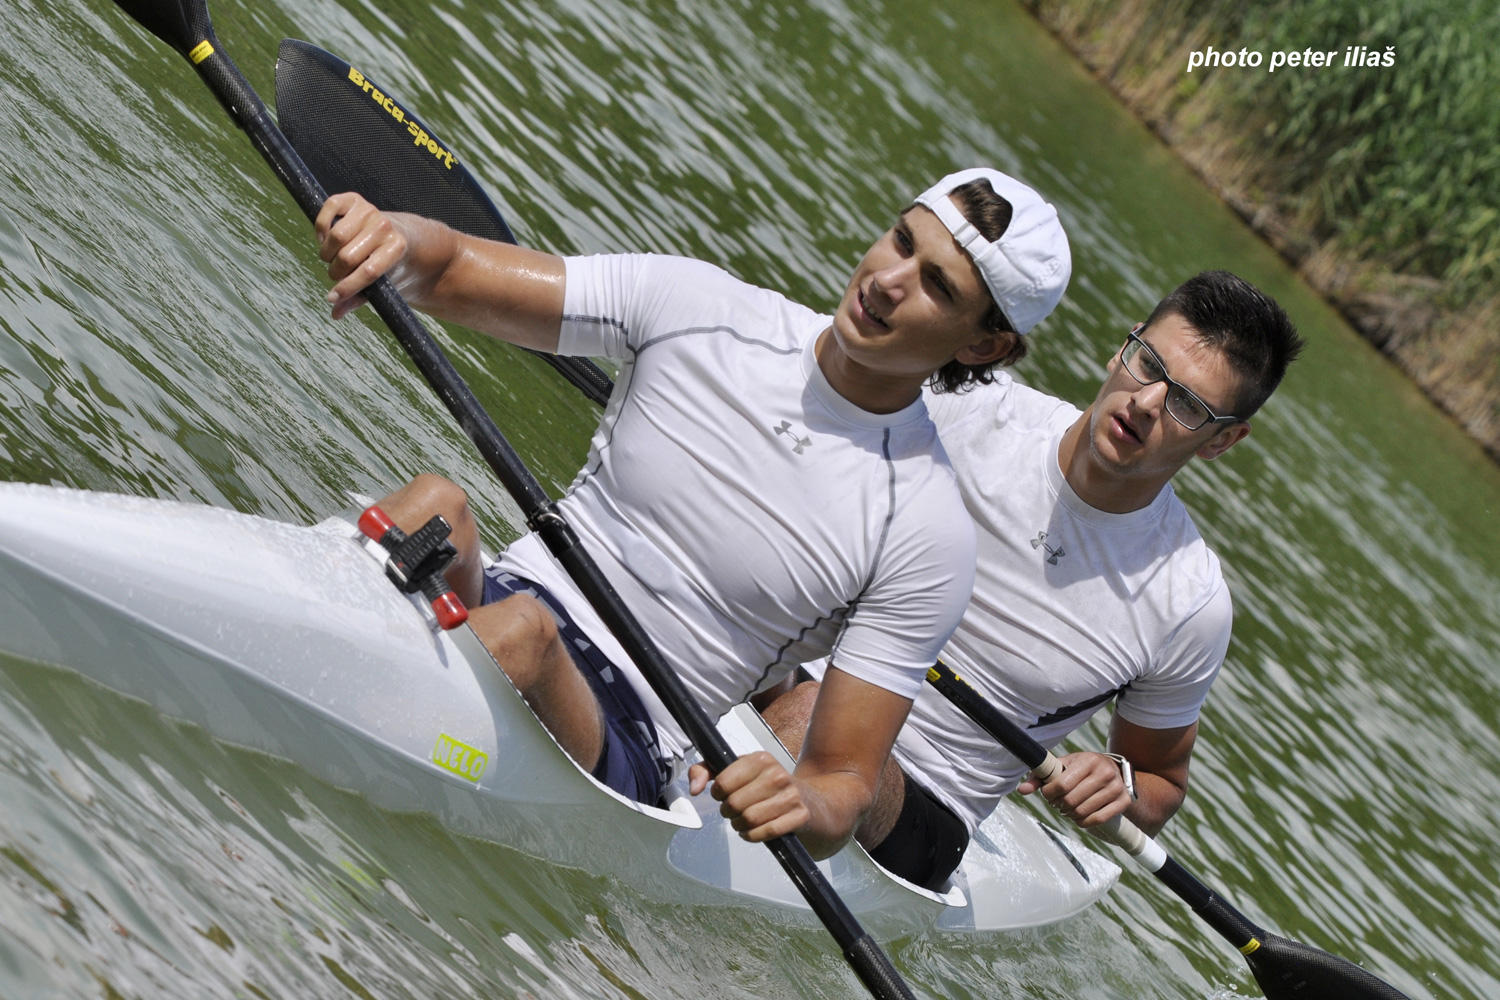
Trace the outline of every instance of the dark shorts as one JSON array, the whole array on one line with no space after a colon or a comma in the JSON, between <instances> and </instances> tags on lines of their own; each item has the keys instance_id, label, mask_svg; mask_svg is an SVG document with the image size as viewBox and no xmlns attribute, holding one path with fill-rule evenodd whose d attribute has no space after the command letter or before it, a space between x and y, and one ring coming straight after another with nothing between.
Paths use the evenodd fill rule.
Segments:
<instances>
[{"instance_id":1,"label":"dark shorts","mask_svg":"<svg viewBox=\"0 0 1500 1000\"><path fill-rule=\"evenodd\" d=\"M891 832L869 855L889 871L915 884L937 892L961 862L969 840L967 829L962 821L925 788L904 774L904 793L901 811Z\"/></svg>"},{"instance_id":2,"label":"dark shorts","mask_svg":"<svg viewBox=\"0 0 1500 1000\"><path fill-rule=\"evenodd\" d=\"M600 759L591 773L599 781L623 795L646 804L657 805L672 772L661 756L656 730L640 698L622 673L582 632L559 601L541 584L503 571L492 565L485 571L482 604L490 604L521 593L538 599L552 614L565 647L592 690L600 708L603 725L603 744Z\"/></svg>"}]
</instances>

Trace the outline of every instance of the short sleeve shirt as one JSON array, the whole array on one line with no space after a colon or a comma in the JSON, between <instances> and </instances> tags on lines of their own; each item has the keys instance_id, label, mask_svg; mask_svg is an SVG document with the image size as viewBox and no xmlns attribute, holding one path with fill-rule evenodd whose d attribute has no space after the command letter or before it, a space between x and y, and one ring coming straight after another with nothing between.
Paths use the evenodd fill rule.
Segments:
<instances>
[{"instance_id":1,"label":"short sleeve shirt","mask_svg":"<svg viewBox=\"0 0 1500 1000\"><path fill-rule=\"evenodd\" d=\"M1194 722L1228 648L1232 617L1230 597L1218 563L1169 485L1146 508L1125 514L1103 513L1082 501L1063 478L1058 458L1062 434L1080 415L1078 408L1000 376L994 384L959 394L928 394L928 403L955 470L979 539L975 588L962 622L941 658L1044 746L1055 746L1116 694L1119 716L1145 728L1170 729ZM1024 767L934 691L928 688L919 695L894 751L904 769L951 806L972 831L1024 774Z\"/></svg>"},{"instance_id":2,"label":"short sleeve shirt","mask_svg":"<svg viewBox=\"0 0 1500 1000\"><path fill-rule=\"evenodd\" d=\"M840 669L909 699L921 689L926 668L958 623L972 585L974 537L950 468L922 399L891 415L865 412L832 390L817 364L813 346L831 319L702 262L653 254L569 258L559 353L613 357L623 366L585 465L559 506L600 568L712 718L777 680L804 660L829 654ZM626 671L658 726L665 752L682 753L686 737L538 539L528 535L503 554L501 567L544 584L565 603L580 625Z\"/></svg>"}]
</instances>

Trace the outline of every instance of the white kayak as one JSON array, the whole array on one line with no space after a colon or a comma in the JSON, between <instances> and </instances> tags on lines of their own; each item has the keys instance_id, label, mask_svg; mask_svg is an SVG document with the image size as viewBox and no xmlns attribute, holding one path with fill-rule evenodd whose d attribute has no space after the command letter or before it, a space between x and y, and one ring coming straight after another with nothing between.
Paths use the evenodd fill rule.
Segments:
<instances>
[{"instance_id":1,"label":"white kayak","mask_svg":"<svg viewBox=\"0 0 1500 1000\"><path fill-rule=\"evenodd\" d=\"M427 812L458 833L504 844L549 861L615 877L660 901L747 907L787 923L816 924L816 918L766 848L739 840L707 795L692 799L682 783L669 790L667 809L634 804L599 784L562 752L467 626L443 633L421 600L401 594L385 577L379 550L342 517L305 528L205 506L0 482L0 653L59 666L202 727L215 738L292 760L313 775L390 809ZM884 938L925 930L995 931L1047 924L1073 915L1109 891L1120 869L1071 837L1054 832L1018 807L1003 803L979 830L945 893L927 892L886 873L854 844L819 866L869 932ZM785 754L754 711L741 706L719 723L737 753L762 748Z\"/></svg>"}]
</instances>

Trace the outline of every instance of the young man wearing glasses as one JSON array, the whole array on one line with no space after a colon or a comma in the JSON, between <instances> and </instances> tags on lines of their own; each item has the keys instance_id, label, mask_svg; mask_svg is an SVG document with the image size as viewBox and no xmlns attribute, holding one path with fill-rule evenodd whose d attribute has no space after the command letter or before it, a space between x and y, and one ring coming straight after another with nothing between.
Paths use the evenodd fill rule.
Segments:
<instances>
[{"instance_id":1,"label":"young man wearing glasses","mask_svg":"<svg viewBox=\"0 0 1500 1000\"><path fill-rule=\"evenodd\" d=\"M1093 403L1085 410L1018 384L1004 373L966 393L929 395L928 403L978 531L978 565L973 599L940 658L1045 746L1055 746L1111 699L1117 699L1107 754L1084 752L1063 756L1064 771L1040 791L1061 813L1090 828L1124 812L1147 833L1156 833L1184 801L1198 713L1227 649L1231 623L1230 597L1217 564L1169 482L1192 458L1217 459L1250 433L1250 418L1272 393L1303 344L1279 305L1239 277L1217 270L1196 276L1175 290L1126 336ZM920 692L884 771L877 800L856 835L880 863L915 883L936 889L960 862L970 834L1006 793L1036 791L1023 766L929 687ZM766 718L795 752L817 684L803 684L768 707Z\"/></svg>"}]
</instances>

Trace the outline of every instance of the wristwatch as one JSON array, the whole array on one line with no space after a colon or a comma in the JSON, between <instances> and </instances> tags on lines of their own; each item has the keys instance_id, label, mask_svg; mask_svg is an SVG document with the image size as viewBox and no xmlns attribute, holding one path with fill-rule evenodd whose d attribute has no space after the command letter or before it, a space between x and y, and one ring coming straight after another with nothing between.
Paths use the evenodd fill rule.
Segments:
<instances>
[{"instance_id":1,"label":"wristwatch","mask_svg":"<svg viewBox=\"0 0 1500 1000\"><path fill-rule=\"evenodd\" d=\"M1107 753L1103 755L1114 761L1119 768L1122 780L1131 799L1138 800L1138 795L1135 783L1134 769L1131 763L1122 755L1115 753Z\"/></svg>"}]
</instances>

